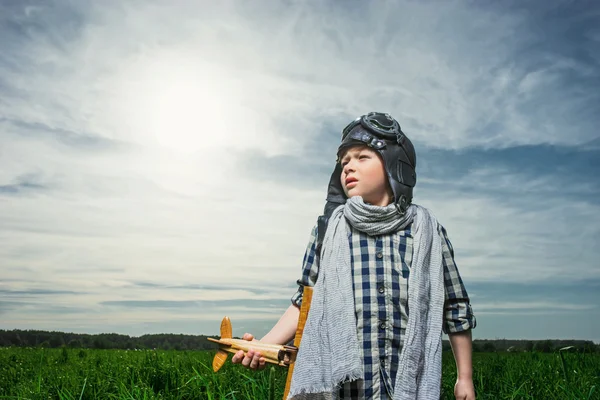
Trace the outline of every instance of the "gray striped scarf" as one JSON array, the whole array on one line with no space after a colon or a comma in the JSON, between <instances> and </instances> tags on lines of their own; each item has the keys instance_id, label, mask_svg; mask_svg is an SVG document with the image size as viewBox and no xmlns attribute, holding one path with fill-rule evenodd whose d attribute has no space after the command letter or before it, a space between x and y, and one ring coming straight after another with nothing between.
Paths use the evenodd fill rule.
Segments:
<instances>
[{"instance_id":1,"label":"gray striped scarf","mask_svg":"<svg viewBox=\"0 0 600 400\"><path fill-rule=\"evenodd\" d=\"M394 400L409 400L438 399L440 394L441 370L441 342L444 296L441 239L437 231L437 220L426 208L412 204L403 216L399 217L394 204L383 207L366 204L360 196L355 196L334 211L330 219L323 243L318 278L315 285L310 310L299 349L288 399L309 400L336 398L339 387L345 382L363 378L363 368L357 334L348 237L349 233L347 223L369 235L384 235L403 229L413 222L414 250L409 283L408 299L409 317L403 346L399 359L399 366L394 388Z\"/></svg>"}]
</instances>

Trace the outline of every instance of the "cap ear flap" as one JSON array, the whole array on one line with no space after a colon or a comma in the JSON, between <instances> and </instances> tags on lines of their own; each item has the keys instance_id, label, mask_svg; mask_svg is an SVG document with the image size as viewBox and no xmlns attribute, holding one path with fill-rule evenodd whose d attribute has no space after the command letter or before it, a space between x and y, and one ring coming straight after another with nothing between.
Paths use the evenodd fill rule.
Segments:
<instances>
[{"instance_id":1,"label":"cap ear flap","mask_svg":"<svg viewBox=\"0 0 600 400\"><path fill-rule=\"evenodd\" d=\"M409 164L399 159L397 162L397 176L402 184L413 188L416 184L416 174L414 168Z\"/></svg>"},{"instance_id":2,"label":"cap ear flap","mask_svg":"<svg viewBox=\"0 0 600 400\"><path fill-rule=\"evenodd\" d=\"M340 179L341 179L342 168L341 164L337 161L334 171L331 176L328 188L327 201L339 204L344 204L346 201L346 196L341 185Z\"/></svg>"}]
</instances>

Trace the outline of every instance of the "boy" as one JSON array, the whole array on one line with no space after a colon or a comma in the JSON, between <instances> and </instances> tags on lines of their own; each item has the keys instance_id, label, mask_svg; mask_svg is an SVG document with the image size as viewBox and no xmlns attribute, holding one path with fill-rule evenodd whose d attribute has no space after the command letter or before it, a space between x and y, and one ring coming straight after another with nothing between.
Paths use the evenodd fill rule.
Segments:
<instances>
[{"instance_id":1,"label":"boy","mask_svg":"<svg viewBox=\"0 0 600 400\"><path fill-rule=\"evenodd\" d=\"M412 190L416 182L416 156L413 145L401 130L399 124L388 114L370 113L355 120L344 129L335 168L330 181L325 211L314 228L304 257L302 277L291 305L273 328L261 341L268 343L286 344L294 337L304 286L314 286L313 298L296 361L289 398L322 398L317 393L345 399L439 399L441 384L441 333L448 333L459 375L454 390L456 399L474 399L471 357L471 329L477 325L467 295L453 258L453 250L445 230L428 210L412 203ZM251 350L245 355L241 350L231 360L253 369L264 368L264 360L259 353ZM253 335L245 334L244 339L253 341Z\"/></svg>"}]
</instances>

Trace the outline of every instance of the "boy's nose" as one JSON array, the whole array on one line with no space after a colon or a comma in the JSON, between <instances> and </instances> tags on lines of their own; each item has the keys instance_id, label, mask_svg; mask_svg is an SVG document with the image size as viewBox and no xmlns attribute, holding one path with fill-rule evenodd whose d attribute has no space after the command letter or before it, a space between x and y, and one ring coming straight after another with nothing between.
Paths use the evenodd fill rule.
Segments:
<instances>
[{"instance_id":1,"label":"boy's nose","mask_svg":"<svg viewBox=\"0 0 600 400\"><path fill-rule=\"evenodd\" d=\"M346 175L349 172L354 171L354 168L352 163L350 160L344 167L343 171Z\"/></svg>"}]
</instances>

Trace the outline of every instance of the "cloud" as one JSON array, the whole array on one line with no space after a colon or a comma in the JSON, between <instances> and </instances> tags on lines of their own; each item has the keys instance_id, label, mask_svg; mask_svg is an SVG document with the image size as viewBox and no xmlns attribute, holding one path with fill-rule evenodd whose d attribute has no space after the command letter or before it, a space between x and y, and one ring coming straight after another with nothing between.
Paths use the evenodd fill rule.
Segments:
<instances>
[{"instance_id":1,"label":"cloud","mask_svg":"<svg viewBox=\"0 0 600 400\"><path fill-rule=\"evenodd\" d=\"M269 301L252 299L245 299L241 300L201 301L203 300L181 301L158 300L144 301L137 300L107 301L99 303L104 306L116 306L122 308L149 308L156 309L175 308L179 309L181 308L204 309L208 307L218 308L222 310L229 309L236 309L251 310L255 311L263 309L273 308L273 302ZM277 301L277 312L289 305L288 301Z\"/></svg>"},{"instance_id":2,"label":"cloud","mask_svg":"<svg viewBox=\"0 0 600 400\"><path fill-rule=\"evenodd\" d=\"M4 185L0 185L0 194L8 194L6 195L28 193L26 192L41 190L45 189L45 186L31 181L26 177L19 177L16 183L8 184Z\"/></svg>"},{"instance_id":3,"label":"cloud","mask_svg":"<svg viewBox=\"0 0 600 400\"><path fill-rule=\"evenodd\" d=\"M177 7L143 2L89 8L44 7L27 17L12 10L21 30L31 28L28 36L13 34L30 52L14 51L39 77L25 81L15 66L4 73L14 78L12 86L60 113L39 115L29 106L18 103L7 107L10 115L32 118L73 131L85 126L100 135L146 143L154 141L181 149L204 147L209 140L215 145L228 136L227 145L260 143L259 149L275 152L286 152L285 127L309 137L318 119L344 116L349 119L369 109L380 107L397 115L418 140L432 146L444 142L455 148L471 145L498 146L544 143L581 143L597 136L593 127L593 104L599 100L595 93L584 89L599 80L594 61L575 57L564 47L566 24L548 25L543 33L531 28L528 10L498 10L467 6L462 2L359 4L355 10L311 3L279 4L264 10L233 2L203 8L202 14L192 4L181 4ZM593 22L584 20L576 34L592 49L596 42L587 38ZM531 52L550 35L559 45L554 53L548 48ZM581 128L567 136L560 134L577 122ZM204 128L213 131L200 142L198 133ZM57 9L72 17L65 26ZM554 9L539 14L553 16ZM285 117L289 123L273 120ZM164 137L166 128L173 137Z\"/></svg>"},{"instance_id":4,"label":"cloud","mask_svg":"<svg viewBox=\"0 0 600 400\"><path fill-rule=\"evenodd\" d=\"M8 297L17 296L21 297L25 296L26 297L42 295L46 296L51 295L62 295L67 294L71 295L76 294L82 294L81 292L73 291L60 290L44 289L18 290L8 290L0 289L0 293Z\"/></svg>"},{"instance_id":5,"label":"cloud","mask_svg":"<svg viewBox=\"0 0 600 400\"><path fill-rule=\"evenodd\" d=\"M531 202L531 195L516 199L469 194L455 190L442 191L424 191L424 205L434 210L448 229L462 273L476 280L487 280L502 279L506 282L543 280L580 279L596 277L595 249L599 232L597 226L598 205L581 201L568 203L562 199L537 197ZM565 278L565 270L568 266L569 275ZM447 201L448 196L454 201Z\"/></svg>"},{"instance_id":6,"label":"cloud","mask_svg":"<svg viewBox=\"0 0 600 400\"><path fill-rule=\"evenodd\" d=\"M565 262L569 264L573 279L596 276L595 253L583 250L594 248L600 234L599 205L600 186L595 178L600 167L598 151L571 147L541 146L523 146L506 149L466 149L458 151L451 150L427 149L419 153L417 167L418 183L415 189L415 202L429 207L449 230L450 239L455 245L457 261L469 279L486 280L502 278L506 282L562 279ZM309 190L314 187L326 187L334 163L323 163L323 158L285 157L259 157L248 159L241 157L240 162L262 179L270 180L289 187L301 186ZM566 247L581 254L577 259L569 261L571 256ZM308 177L301 172L309 169L316 172Z\"/></svg>"},{"instance_id":7,"label":"cloud","mask_svg":"<svg viewBox=\"0 0 600 400\"><path fill-rule=\"evenodd\" d=\"M599 73L597 15L574 5L468 4L464 2L357 2L350 7L332 2L272 2L265 8L238 1L214 3L104 2L102 6L81 2L7 2L0 6L0 200L0 259L3 293L10 293L10 304L2 303L3 327L94 330L112 327L125 333L167 327L209 332L227 310L244 322L242 326L263 330L285 307L293 293L309 231L323 207L326 187L343 125L368 110L388 111L397 118L419 151L417 202L430 207L449 230L463 277L477 300L483 284L501 279L508 286L524 282L593 279L596 275L598 220L598 127ZM589 288L572 295L587 302L564 302L584 307L592 302ZM491 299L481 299L481 312L490 312ZM545 298L533 313L555 304ZM63 311L59 322L51 309Z\"/></svg>"}]
</instances>

